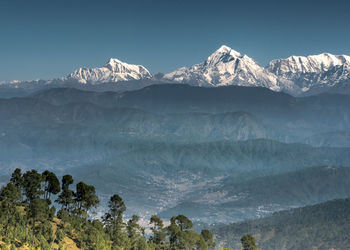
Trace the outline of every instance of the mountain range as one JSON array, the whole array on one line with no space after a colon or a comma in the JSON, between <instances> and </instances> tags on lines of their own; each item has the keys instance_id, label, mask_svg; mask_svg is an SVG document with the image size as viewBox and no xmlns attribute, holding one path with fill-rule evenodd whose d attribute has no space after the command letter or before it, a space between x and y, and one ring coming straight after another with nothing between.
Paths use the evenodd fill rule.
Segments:
<instances>
[{"instance_id":1,"label":"mountain range","mask_svg":"<svg viewBox=\"0 0 350 250\"><path fill-rule=\"evenodd\" d=\"M149 86L139 90L122 92L101 92L81 90L73 88L50 88L25 97L0 99L0 165L3 175L8 175L17 167L28 169L52 169L59 174L69 171L77 181L83 179L97 187L102 197L109 197L111 192L120 194L128 205L129 213L135 213L145 217L156 212L164 218L177 213L185 214L197 221L210 223L215 222L230 222L264 216L280 210L348 196L350 173L346 167L350 165L350 141L348 136L350 129L350 95L323 94L306 97L297 97L260 87L225 86L213 88L198 87L181 84L161 84Z\"/></svg>"},{"instance_id":2,"label":"mountain range","mask_svg":"<svg viewBox=\"0 0 350 250\"><path fill-rule=\"evenodd\" d=\"M214 229L220 247L237 247L241 236L246 233L252 233L264 249L311 249L315 244L305 245L302 240L310 239L322 249L344 246L337 235L332 239L325 237L329 223L335 213L333 207L348 207L349 200L293 210L289 209L350 196L350 56L323 54L305 57L299 56L273 60L264 68L251 58L223 45L203 62L190 67L184 67L167 74L152 75L144 66L130 64L111 58L103 67L81 68L60 79L4 83L0 84L0 167L0 182L8 181L9 175L15 168L45 170L53 170L59 175L69 172L77 182L83 180L96 186L101 198L102 208L96 212L99 216L107 206L108 197L114 193L121 195L128 207L127 216L136 214L146 219L155 213L165 220L175 214L183 214L191 218L198 227L207 223L236 223ZM338 218L331 226L342 235L349 230L342 221L342 209ZM289 210L265 219L246 221L268 216L282 210ZM321 220L315 215L320 210Z\"/></svg>"},{"instance_id":3,"label":"mountain range","mask_svg":"<svg viewBox=\"0 0 350 250\"><path fill-rule=\"evenodd\" d=\"M223 45L206 59L204 62L188 67L183 67L165 75L159 74L153 76L144 66L125 63L117 59L111 58L106 64L101 67L93 68L80 68L74 71L67 76L59 79L28 81L23 82L15 81L8 83L0 83L1 88L15 88L19 89L32 88L37 88L45 86L76 86L82 88L88 88L92 86L101 85L101 89L105 90L106 84L114 83L113 90L133 90L157 83L183 83L195 86L211 87L226 86L230 85L254 87L264 87L274 91L289 93L295 96L311 94L330 91L335 92L344 92L344 87L350 94L350 56L342 55L334 55L326 53L304 57L305 56L292 56L285 59L278 59L270 61L266 67L261 66L253 59L232 49L227 46Z\"/></svg>"},{"instance_id":4,"label":"mountain range","mask_svg":"<svg viewBox=\"0 0 350 250\"><path fill-rule=\"evenodd\" d=\"M164 78L172 81L202 86L211 87L232 85L258 87L265 87L275 91L281 91L295 95L300 95L306 92L311 92L317 89L322 88L326 89L346 83L350 78L350 57L345 55L334 55L327 53L305 57L301 56L292 56L285 59L272 60L265 68L261 66L251 58L236 51L226 46L222 46L210 56L203 63L197 64L189 68L184 67L165 75Z\"/></svg>"}]
</instances>

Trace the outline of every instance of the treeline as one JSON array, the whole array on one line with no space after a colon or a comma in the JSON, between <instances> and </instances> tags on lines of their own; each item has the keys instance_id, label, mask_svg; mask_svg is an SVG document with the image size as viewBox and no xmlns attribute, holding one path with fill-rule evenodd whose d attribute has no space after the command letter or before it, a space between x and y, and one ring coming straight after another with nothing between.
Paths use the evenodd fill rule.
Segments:
<instances>
[{"instance_id":1,"label":"treeline","mask_svg":"<svg viewBox=\"0 0 350 250\"><path fill-rule=\"evenodd\" d=\"M46 171L42 173L32 170L22 173L21 169L16 169L12 174L9 183L1 188L0 195L0 239L1 248L8 249L23 247L47 249L62 249L69 248L67 244L72 243L77 247L83 249L211 249L215 247L213 236L209 230L202 230L200 234L193 230L193 223L184 215L172 216L169 226L165 226L163 221L154 214L150 219L150 235L146 237L144 228L139 225L139 216L133 215L131 219L125 221L123 217L126 207L124 202L120 196L116 194L111 197L108 204L108 210L101 219L91 219L89 215L93 209L98 207L100 202L94 186L80 182L75 185L75 190L71 189L74 181L71 175L63 175L61 183L54 172ZM56 207L60 208L56 214ZM53 200L53 196L58 198Z\"/></svg>"}]
</instances>

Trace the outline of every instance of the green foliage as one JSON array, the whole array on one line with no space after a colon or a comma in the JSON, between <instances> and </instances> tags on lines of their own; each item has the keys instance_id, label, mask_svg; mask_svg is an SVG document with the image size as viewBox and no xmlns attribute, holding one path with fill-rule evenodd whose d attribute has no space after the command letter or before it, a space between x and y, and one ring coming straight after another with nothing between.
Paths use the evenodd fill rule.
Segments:
<instances>
[{"instance_id":1,"label":"green foliage","mask_svg":"<svg viewBox=\"0 0 350 250\"><path fill-rule=\"evenodd\" d=\"M157 245L165 246L168 244L167 239L166 228L165 230L164 225L162 219L161 219L155 215L153 215L150 220L151 229L153 234L149 239L149 242L154 243Z\"/></svg>"},{"instance_id":2,"label":"green foliage","mask_svg":"<svg viewBox=\"0 0 350 250\"><path fill-rule=\"evenodd\" d=\"M45 240L49 243L51 243L53 241L52 228L52 227L49 221L44 221L34 226L34 231L35 235L39 235L44 237Z\"/></svg>"},{"instance_id":3,"label":"green foliage","mask_svg":"<svg viewBox=\"0 0 350 250\"><path fill-rule=\"evenodd\" d=\"M57 194L60 192L60 184L58 179L56 175L52 172L46 170L46 171L43 172L42 177L42 178L45 183L45 196L43 196L47 199L49 199L51 195L52 194L56 195Z\"/></svg>"},{"instance_id":4,"label":"green foliage","mask_svg":"<svg viewBox=\"0 0 350 250\"><path fill-rule=\"evenodd\" d=\"M56 236L55 241L57 243L61 242L64 238L66 236L65 232L61 229L57 229L55 236Z\"/></svg>"},{"instance_id":5,"label":"green foliage","mask_svg":"<svg viewBox=\"0 0 350 250\"><path fill-rule=\"evenodd\" d=\"M68 188L74 182L71 175L63 175L61 187L57 177L53 172L45 171L41 174L34 170L27 171L22 176L21 169L16 169L12 175L11 180L7 185L2 187L0 193L0 240L7 244L4 248L21 247L25 245L32 249L53 249L51 244L55 243L60 249L65 248L65 241L67 237L74 241L77 247L83 249L159 249L196 249L205 250L215 246L212 234L206 229L200 234L192 230L193 225L190 219L183 215L173 216L169 227L164 227L163 221L158 217L153 215L150 220L152 235L147 242L145 235L145 229L139 225L139 217L134 215L127 221L122 220L126 207L123 200L117 193L111 197L108 205L109 209L101 220L89 220L89 211L98 206L99 200L94 187L81 182L77 183L75 192ZM51 204L51 194L58 195L57 203L62 205L55 218L56 209ZM21 202L21 193L25 195L25 202Z\"/></svg>"},{"instance_id":6,"label":"green foliage","mask_svg":"<svg viewBox=\"0 0 350 250\"><path fill-rule=\"evenodd\" d=\"M242 243L243 250L257 250L256 240L255 239L252 235L248 234L244 235L241 239L241 243Z\"/></svg>"},{"instance_id":7,"label":"green foliage","mask_svg":"<svg viewBox=\"0 0 350 250\"><path fill-rule=\"evenodd\" d=\"M60 193L56 202L62 205L62 207L66 209L67 210L71 209L72 204L74 203L74 198L73 200L74 193L73 191L69 189L69 185L73 184L73 179L71 175L64 175L62 178L62 192Z\"/></svg>"},{"instance_id":8,"label":"green foliage","mask_svg":"<svg viewBox=\"0 0 350 250\"><path fill-rule=\"evenodd\" d=\"M121 248L126 245L129 245L129 238L126 229L126 225L123 221L123 214L126 209L125 205L121 197L120 196L115 194L111 197L108 205L109 209L109 210L102 218L103 221L106 226L107 233L108 233L113 240L113 247L116 248Z\"/></svg>"},{"instance_id":9,"label":"green foliage","mask_svg":"<svg viewBox=\"0 0 350 250\"><path fill-rule=\"evenodd\" d=\"M82 209L86 212L88 212L91 208L95 207L99 204L99 200L96 194L95 187L90 185L88 185L83 182L79 182L76 186L75 201L76 202L78 211L81 212Z\"/></svg>"},{"instance_id":10,"label":"green foliage","mask_svg":"<svg viewBox=\"0 0 350 250\"><path fill-rule=\"evenodd\" d=\"M44 192L41 188L41 184L42 178L41 174L40 174L35 170L30 170L32 171L27 171L27 172L23 174L23 186L24 190L23 190L28 202L30 203L35 199L40 197L40 195L44 194Z\"/></svg>"},{"instance_id":11,"label":"green foliage","mask_svg":"<svg viewBox=\"0 0 350 250\"><path fill-rule=\"evenodd\" d=\"M65 209L62 209L57 212L57 217L63 221L64 222L68 222L70 217L70 216L69 212Z\"/></svg>"},{"instance_id":12,"label":"green foliage","mask_svg":"<svg viewBox=\"0 0 350 250\"><path fill-rule=\"evenodd\" d=\"M193 230L191 230L193 226L192 222L186 216L182 215L173 216L170 221L170 225L166 228L169 236L170 248L173 249L208 249L208 246L203 237L199 234Z\"/></svg>"},{"instance_id":13,"label":"green foliage","mask_svg":"<svg viewBox=\"0 0 350 250\"><path fill-rule=\"evenodd\" d=\"M18 188L21 188L23 185L23 179L21 171L21 169L17 168L12 174L10 181Z\"/></svg>"},{"instance_id":14,"label":"green foliage","mask_svg":"<svg viewBox=\"0 0 350 250\"><path fill-rule=\"evenodd\" d=\"M109 237L105 233L103 229L100 224L92 222L86 221L84 222L83 222L79 231L78 232L78 236L79 242L78 246L84 249L110 249Z\"/></svg>"},{"instance_id":15,"label":"green foliage","mask_svg":"<svg viewBox=\"0 0 350 250\"><path fill-rule=\"evenodd\" d=\"M115 219L122 216L126 209L125 205L122 199L119 195L115 194L110 198L109 205L110 213L112 217L113 218Z\"/></svg>"},{"instance_id":16,"label":"green foliage","mask_svg":"<svg viewBox=\"0 0 350 250\"><path fill-rule=\"evenodd\" d=\"M201 235L205 241L209 248L215 248L216 244L214 241L214 238L212 233L208 230L205 229L201 231Z\"/></svg>"},{"instance_id":17,"label":"green foliage","mask_svg":"<svg viewBox=\"0 0 350 250\"><path fill-rule=\"evenodd\" d=\"M12 203L16 203L20 201L21 197L21 193L19 188L14 184L10 182L5 186L2 187L0 193L0 201L6 201Z\"/></svg>"},{"instance_id":18,"label":"green foliage","mask_svg":"<svg viewBox=\"0 0 350 250\"><path fill-rule=\"evenodd\" d=\"M138 216L134 215L133 215L131 219L127 222L127 227L126 227L129 240L130 247L133 249L139 249L140 244L141 245L145 245L146 241L145 237L144 236L144 228L143 228L138 224L139 218Z\"/></svg>"},{"instance_id":19,"label":"green foliage","mask_svg":"<svg viewBox=\"0 0 350 250\"><path fill-rule=\"evenodd\" d=\"M34 198L27 208L27 217L33 219L33 223L35 223L37 221L43 222L49 219L49 211L50 209L47 201L43 199L38 198Z\"/></svg>"},{"instance_id":20,"label":"green foliage","mask_svg":"<svg viewBox=\"0 0 350 250\"><path fill-rule=\"evenodd\" d=\"M181 231L184 231L192 228L193 226L192 222L185 216L183 215L179 215L177 216L173 216L170 221L170 222L180 228Z\"/></svg>"}]
</instances>

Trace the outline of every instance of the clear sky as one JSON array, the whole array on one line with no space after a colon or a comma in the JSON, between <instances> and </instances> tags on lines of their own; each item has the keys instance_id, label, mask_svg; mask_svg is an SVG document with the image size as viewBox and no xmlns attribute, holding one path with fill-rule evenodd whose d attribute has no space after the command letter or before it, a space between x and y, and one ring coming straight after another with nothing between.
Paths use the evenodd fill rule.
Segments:
<instances>
[{"instance_id":1,"label":"clear sky","mask_svg":"<svg viewBox=\"0 0 350 250\"><path fill-rule=\"evenodd\" d=\"M350 0L306 0L302 1L266 0L199 0L93 0L0 0L0 81L15 80L50 79L66 75L80 66L92 67L101 66L112 56L128 63L142 64L153 73L162 72L166 73L182 66L189 66L202 61L220 46L224 44L255 59L260 65L265 65L269 60L294 55L305 55L325 52L350 55Z\"/></svg>"}]
</instances>

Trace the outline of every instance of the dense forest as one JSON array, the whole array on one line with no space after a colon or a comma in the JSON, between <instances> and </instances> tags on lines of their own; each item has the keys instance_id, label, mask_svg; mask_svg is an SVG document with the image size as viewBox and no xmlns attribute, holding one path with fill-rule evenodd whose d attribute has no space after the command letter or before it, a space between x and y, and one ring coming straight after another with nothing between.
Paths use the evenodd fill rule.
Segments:
<instances>
[{"instance_id":1,"label":"dense forest","mask_svg":"<svg viewBox=\"0 0 350 250\"><path fill-rule=\"evenodd\" d=\"M148 232L139 223L139 216L133 215L127 222L122 218L126 208L125 204L120 196L116 194L111 197L108 204L108 210L100 219L93 219L93 210L99 206L99 200L94 186L81 182L77 183L75 190L70 189L74 181L71 175L63 175L61 183L55 173L46 170L42 173L32 170L22 173L21 169L16 169L12 175L9 183L1 188L0 195L0 244L2 249L14 249L19 247L41 249L211 249L215 247L213 236L209 230L202 230L200 234L193 230L192 221L183 215L173 216L168 225L155 215L150 218ZM56 207L59 209L56 214Z\"/></svg>"}]
</instances>

